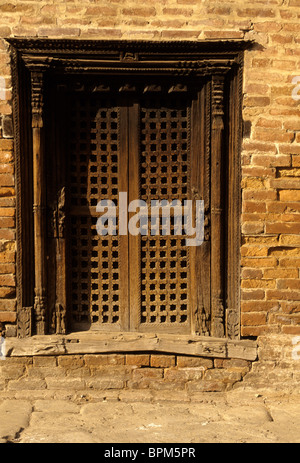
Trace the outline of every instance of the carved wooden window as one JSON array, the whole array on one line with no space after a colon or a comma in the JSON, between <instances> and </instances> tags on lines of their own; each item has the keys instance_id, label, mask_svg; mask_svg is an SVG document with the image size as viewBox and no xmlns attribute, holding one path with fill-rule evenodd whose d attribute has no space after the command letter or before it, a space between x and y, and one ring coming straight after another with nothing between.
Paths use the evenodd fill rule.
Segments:
<instances>
[{"instance_id":1,"label":"carved wooden window","mask_svg":"<svg viewBox=\"0 0 300 463\"><path fill-rule=\"evenodd\" d=\"M67 41L25 41L11 40L13 51L15 94L15 120L19 143L26 141L22 159L18 143L18 207L19 241L18 268L20 284L18 298L20 318L20 335L52 333L64 333L68 330L94 329L108 331L126 331L175 333L185 335L239 337L239 175L240 109L243 43L214 44L168 43L85 42ZM205 210L204 243L197 247L186 247L185 236L174 236L174 223L171 219L171 235L119 235L119 220L115 235L98 236L96 226L99 215L96 210L97 203L105 198L119 205L119 192L128 192L128 203L139 198L149 204L152 199L204 200ZM23 331L27 318L31 323L29 332ZM25 282L26 271L36 276ZM31 101L31 113L24 103Z\"/></svg>"}]
</instances>

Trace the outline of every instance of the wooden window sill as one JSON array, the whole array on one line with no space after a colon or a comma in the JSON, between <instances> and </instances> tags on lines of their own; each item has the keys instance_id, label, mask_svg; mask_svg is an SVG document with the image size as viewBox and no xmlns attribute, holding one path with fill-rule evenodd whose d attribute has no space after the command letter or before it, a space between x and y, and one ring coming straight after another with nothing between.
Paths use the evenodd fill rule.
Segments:
<instances>
[{"instance_id":1,"label":"wooden window sill","mask_svg":"<svg viewBox=\"0 0 300 463\"><path fill-rule=\"evenodd\" d=\"M244 340L195 336L139 333L111 333L89 332L79 332L66 335L44 335L21 339L15 338L7 338L5 342L6 357L41 356L72 355L119 353L148 352L158 352L162 353L215 358L227 358L242 359L252 361L257 360L257 342L250 340Z\"/></svg>"}]
</instances>

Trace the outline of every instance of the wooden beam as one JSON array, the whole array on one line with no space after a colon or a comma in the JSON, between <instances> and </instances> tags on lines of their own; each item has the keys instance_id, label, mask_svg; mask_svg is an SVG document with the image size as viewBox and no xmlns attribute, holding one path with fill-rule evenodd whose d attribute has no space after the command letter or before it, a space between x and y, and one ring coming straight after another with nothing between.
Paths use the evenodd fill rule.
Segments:
<instances>
[{"instance_id":1,"label":"wooden beam","mask_svg":"<svg viewBox=\"0 0 300 463\"><path fill-rule=\"evenodd\" d=\"M253 361L257 360L257 344L255 341L241 340L231 340L224 338L215 338L203 336L195 336L136 333L104 333L90 332L87 334L83 332L64 336L59 335L51 336L35 336L23 339L9 338L6 341L6 357L64 355L74 355L133 352L155 352L202 357L219 358L232 358Z\"/></svg>"}]
</instances>

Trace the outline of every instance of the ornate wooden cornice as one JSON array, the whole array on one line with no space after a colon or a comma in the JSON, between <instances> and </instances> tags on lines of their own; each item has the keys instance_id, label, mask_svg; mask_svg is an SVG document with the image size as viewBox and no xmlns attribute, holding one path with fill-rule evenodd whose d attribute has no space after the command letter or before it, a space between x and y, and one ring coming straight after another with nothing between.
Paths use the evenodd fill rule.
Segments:
<instances>
[{"instance_id":1,"label":"ornate wooden cornice","mask_svg":"<svg viewBox=\"0 0 300 463\"><path fill-rule=\"evenodd\" d=\"M8 39L9 44L20 54L26 65L31 69L36 66L46 66L52 69L60 69L67 73L91 73L100 72L105 73L126 72L165 74L173 74L181 76L188 75L206 75L216 73L225 74L234 66L239 66L239 53L253 45L251 41L229 41L219 42L213 41L209 42L203 41L196 42L188 41L153 42L149 41L113 41L26 39Z\"/></svg>"}]
</instances>

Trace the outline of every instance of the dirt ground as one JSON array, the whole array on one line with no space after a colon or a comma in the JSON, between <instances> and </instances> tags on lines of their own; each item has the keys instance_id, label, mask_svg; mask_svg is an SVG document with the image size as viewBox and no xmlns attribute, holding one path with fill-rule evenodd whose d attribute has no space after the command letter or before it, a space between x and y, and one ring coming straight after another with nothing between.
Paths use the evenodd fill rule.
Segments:
<instances>
[{"instance_id":1,"label":"dirt ground","mask_svg":"<svg viewBox=\"0 0 300 463\"><path fill-rule=\"evenodd\" d=\"M57 399L31 399L30 396L20 399L2 399L0 403L0 443L151 443L155 444L168 443L187 443L191 444L204 443L300 443L300 395L269 394L267 390L260 394L239 390L225 393L207 393L199 394L190 400L180 399L180 393L175 394L171 393L162 397L151 395L147 391L136 394L107 395L101 398L84 397Z\"/></svg>"}]
</instances>

